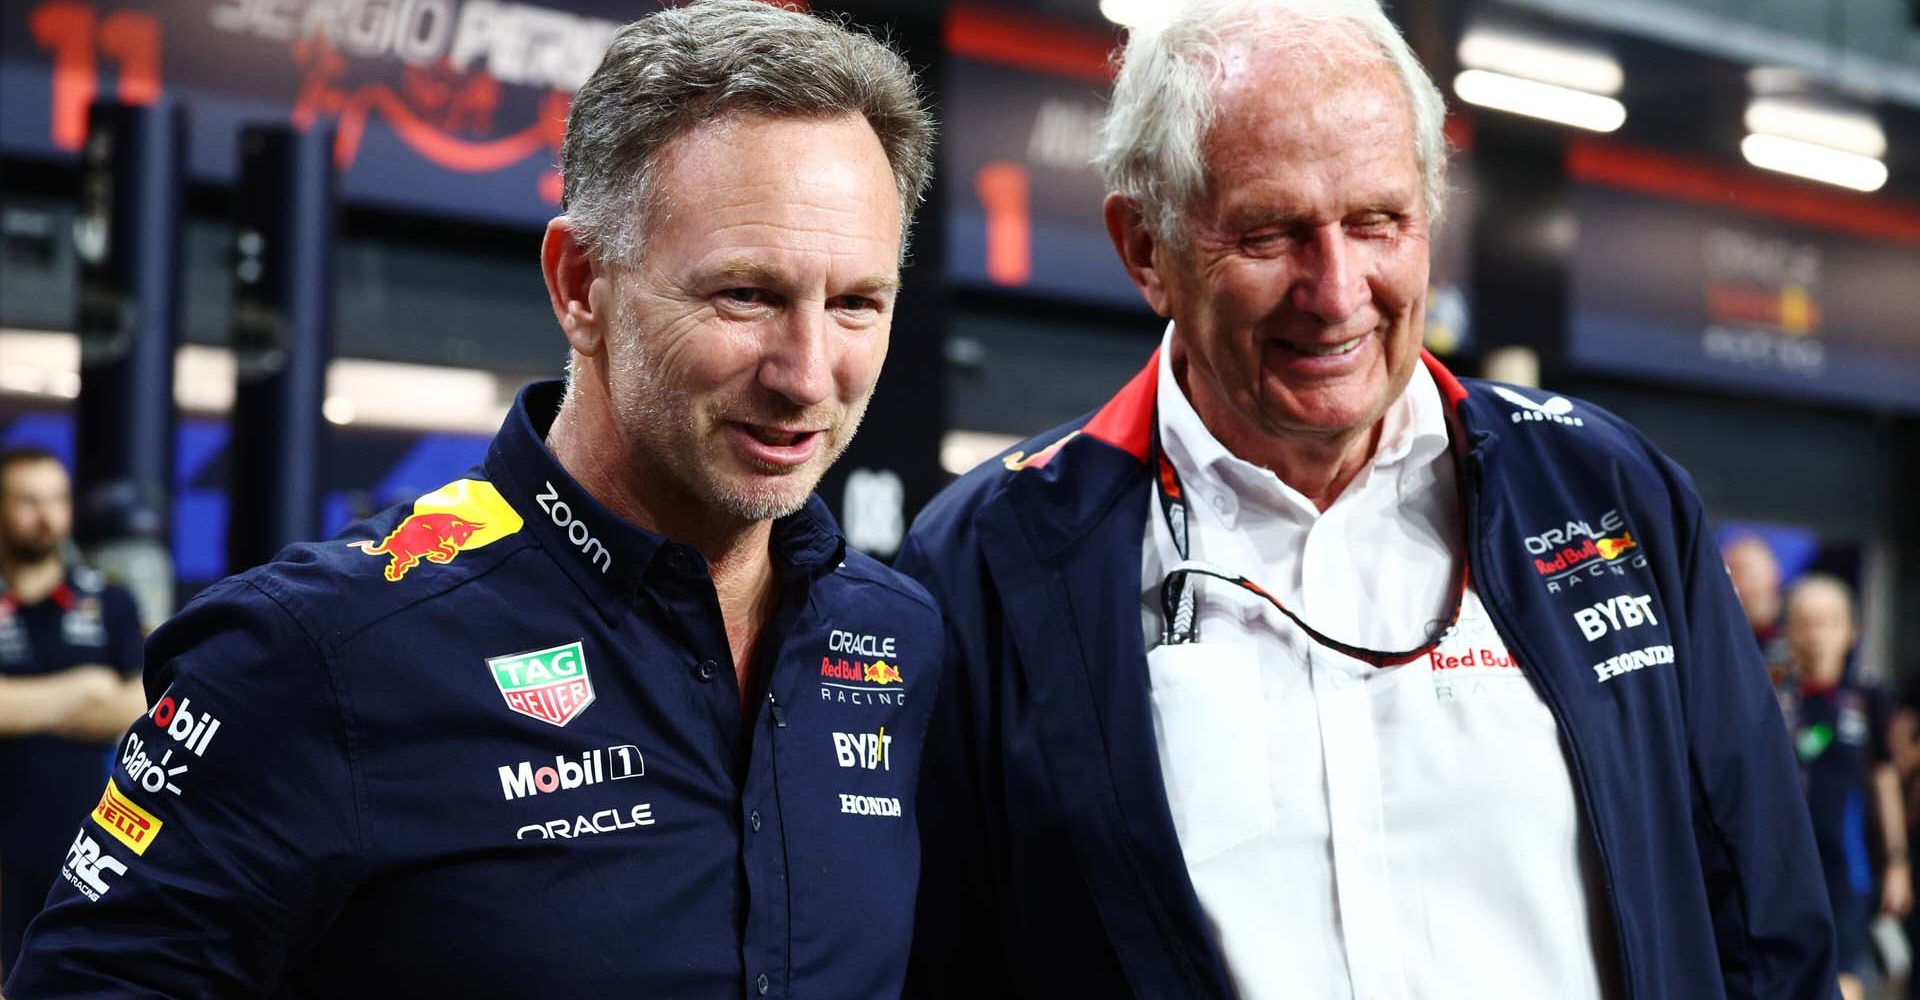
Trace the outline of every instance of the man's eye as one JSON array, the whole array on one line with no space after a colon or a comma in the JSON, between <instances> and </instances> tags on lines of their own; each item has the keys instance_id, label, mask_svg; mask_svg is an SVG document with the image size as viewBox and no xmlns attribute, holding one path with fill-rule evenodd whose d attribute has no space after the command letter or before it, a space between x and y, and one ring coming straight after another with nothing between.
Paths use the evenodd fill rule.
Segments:
<instances>
[{"instance_id":1,"label":"man's eye","mask_svg":"<svg viewBox=\"0 0 1920 1000\"><path fill-rule=\"evenodd\" d=\"M1364 234L1379 234L1388 232L1395 226L1396 218L1390 215L1382 213L1361 216L1349 222L1347 228L1351 231Z\"/></svg>"},{"instance_id":2,"label":"man's eye","mask_svg":"<svg viewBox=\"0 0 1920 1000\"><path fill-rule=\"evenodd\" d=\"M879 308L877 300L863 296L841 296L835 298L831 304L833 308L851 311L860 311L875 310Z\"/></svg>"},{"instance_id":3,"label":"man's eye","mask_svg":"<svg viewBox=\"0 0 1920 1000\"><path fill-rule=\"evenodd\" d=\"M745 305L765 304L769 299L769 295L762 289L747 287L725 289L718 294L720 298L732 304Z\"/></svg>"}]
</instances>

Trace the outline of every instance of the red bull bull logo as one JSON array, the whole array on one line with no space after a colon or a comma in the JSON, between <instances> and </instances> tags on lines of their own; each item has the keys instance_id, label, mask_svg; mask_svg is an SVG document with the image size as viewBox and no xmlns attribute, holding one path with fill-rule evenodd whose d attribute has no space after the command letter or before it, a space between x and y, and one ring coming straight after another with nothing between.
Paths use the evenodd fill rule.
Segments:
<instances>
[{"instance_id":1,"label":"red bull bull logo","mask_svg":"<svg viewBox=\"0 0 1920 1000\"><path fill-rule=\"evenodd\" d=\"M1601 558L1611 561L1628 550L1638 546L1629 533L1616 538L1604 537L1596 540L1596 546Z\"/></svg>"},{"instance_id":2,"label":"red bull bull logo","mask_svg":"<svg viewBox=\"0 0 1920 1000\"><path fill-rule=\"evenodd\" d=\"M388 582L398 582L423 561L443 565L451 562L463 551L478 548L518 531L524 522L491 484L476 480L459 480L418 499L413 513L405 518L381 541L358 540L347 544L366 554L389 558L383 575Z\"/></svg>"},{"instance_id":3,"label":"red bull bull logo","mask_svg":"<svg viewBox=\"0 0 1920 1000\"><path fill-rule=\"evenodd\" d=\"M891 665L882 659L865 665L863 680L880 685L903 683L903 679L900 671L897 666Z\"/></svg>"},{"instance_id":4,"label":"red bull bull logo","mask_svg":"<svg viewBox=\"0 0 1920 1000\"><path fill-rule=\"evenodd\" d=\"M390 556L390 561L383 574L389 582L397 582L422 560L443 564L449 563L484 525L466 520L452 514L413 514L404 519L396 529L378 544L363 541L352 544L366 554Z\"/></svg>"}]
</instances>

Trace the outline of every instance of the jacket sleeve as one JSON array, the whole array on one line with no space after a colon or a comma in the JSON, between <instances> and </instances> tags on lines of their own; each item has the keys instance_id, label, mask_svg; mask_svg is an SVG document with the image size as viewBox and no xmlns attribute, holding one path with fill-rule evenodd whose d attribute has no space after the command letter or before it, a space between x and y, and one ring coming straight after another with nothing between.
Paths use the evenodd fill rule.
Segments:
<instances>
[{"instance_id":1,"label":"jacket sleeve","mask_svg":"<svg viewBox=\"0 0 1920 1000\"><path fill-rule=\"evenodd\" d=\"M130 593L118 588L109 588L106 597L106 619L109 637L110 660L108 665L127 678L136 678L141 675L143 666L143 637L136 604Z\"/></svg>"},{"instance_id":2,"label":"jacket sleeve","mask_svg":"<svg viewBox=\"0 0 1920 1000\"><path fill-rule=\"evenodd\" d=\"M946 639L944 676L929 725L920 780L918 818L922 848L922 867L910 964L904 996L910 1000L1015 996L1003 948L996 859L1003 855L1005 828L992 805L1000 766L986 692L980 682L989 666L981 662L983 593L957 593L915 535L909 537L896 561L896 568L920 581L942 606Z\"/></svg>"},{"instance_id":3,"label":"jacket sleeve","mask_svg":"<svg viewBox=\"0 0 1920 1000\"><path fill-rule=\"evenodd\" d=\"M1681 473L1677 490L1684 502L1684 601L1689 629L1684 682L1695 798L1694 829L1712 910L1720 960L1729 997L1744 1000L1837 1000L1834 930L1805 801L1776 696L1698 499Z\"/></svg>"},{"instance_id":4,"label":"jacket sleeve","mask_svg":"<svg viewBox=\"0 0 1920 1000\"><path fill-rule=\"evenodd\" d=\"M360 830L338 700L321 654L286 609L245 580L230 580L209 591L153 636L147 685L152 706L120 741L100 804L81 820L45 909L30 925L4 992L15 1000L94 997L238 998L278 994L290 959L307 951L348 893Z\"/></svg>"}]
</instances>

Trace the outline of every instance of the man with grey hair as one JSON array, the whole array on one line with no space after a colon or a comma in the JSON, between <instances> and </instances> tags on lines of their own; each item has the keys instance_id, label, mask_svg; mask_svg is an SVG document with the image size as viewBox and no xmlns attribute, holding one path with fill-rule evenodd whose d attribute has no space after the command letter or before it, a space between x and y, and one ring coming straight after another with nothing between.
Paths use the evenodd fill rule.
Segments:
<instances>
[{"instance_id":1,"label":"man with grey hair","mask_svg":"<svg viewBox=\"0 0 1920 1000\"><path fill-rule=\"evenodd\" d=\"M918 862L914 813L920 744L940 670L940 620L924 589L849 548L813 487L855 431L885 357L908 221L927 184L933 128L908 67L886 44L822 19L747 0L711 0L667 10L625 27L573 104L563 156L565 212L548 226L540 259L554 313L571 349L568 380L524 389L480 467L427 495L211 588L154 636L147 651L150 710L125 737L98 806L79 821L49 908L30 928L11 997L897 997L904 981Z\"/></svg>"},{"instance_id":2,"label":"man with grey hair","mask_svg":"<svg viewBox=\"0 0 1920 1000\"><path fill-rule=\"evenodd\" d=\"M946 614L949 668L929 734L921 822L925 861L909 995L1359 1000L1717 998L1827 999L1834 989L1832 941L1810 831L1773 696L1687 477L1623 422L1581 401L1454 377L1421 350L1430 242L1445 193L1441 97L1374 0L1204 0L1128 41L1104 129L1105 221L1124 268L1168 326L1161 350L1109 404L967 475L921 514L897 564L932 590Z\"/></svg>"}]
</instances>

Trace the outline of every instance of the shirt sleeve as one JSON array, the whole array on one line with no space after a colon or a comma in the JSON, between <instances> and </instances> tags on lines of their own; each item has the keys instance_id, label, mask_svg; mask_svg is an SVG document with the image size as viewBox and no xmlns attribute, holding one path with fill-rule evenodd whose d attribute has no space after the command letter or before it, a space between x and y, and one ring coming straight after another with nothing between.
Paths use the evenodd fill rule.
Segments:
<instances>
[{"instance_id":1,"label":"shirt sleeve","mask_svg":"<svg viewBox=\"0 0 1920 1000\"><path fill-rule=\"evenodd\" d=\"M1780 707L1696 495L1675 468L1684 516L1679 538L1684 545L1682 593L1688 627L1684 680L1689 748L1695 791L1694 828L1728 997L1740 1000L1837 1000L1833 926L1806 804L1789 740L1783 739Z\"/></svg>"},{"instance_id":2,"label":"shirt sleeve","mask_svg":"<svg viewBox=\"0 0 1920 1000\"><path fill-rule=\"evenodd\" d=\"M4 992L17 1000L93 997L237 998L278 995L291 957L307 952L351 890L361 836L342 713L324 658L291 614L258 586L237 578L208 591L153 636L147 685L151 707L114 749L114 766L97 807L80 821L45 909L29 927Z\"/></svg>"}]
</instances>

